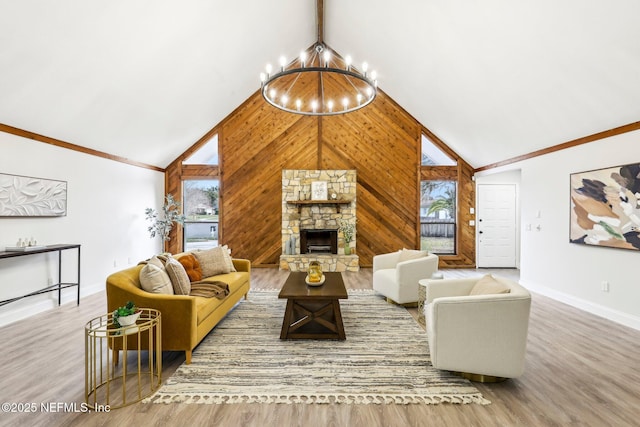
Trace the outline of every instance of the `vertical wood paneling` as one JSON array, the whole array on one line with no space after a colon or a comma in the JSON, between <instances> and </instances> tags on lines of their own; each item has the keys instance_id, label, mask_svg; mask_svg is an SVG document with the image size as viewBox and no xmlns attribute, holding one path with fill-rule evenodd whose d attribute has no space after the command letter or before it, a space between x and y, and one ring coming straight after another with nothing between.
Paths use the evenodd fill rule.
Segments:
<instances>
[{"instance_id":1,"label":"vertical wood paneling","mask_svg":"<svg viewBox=\"0 0 640 427\"><path fill-rule=\"evenodd\" d=\"M426 131L432 139L437 138L381 91L375 101L362 110L348 114L320 118L285 113L267 104L257 92L217 126L219 139L221 186L220 243L230 245L234 256L250 259L254 266L277 266L281 252L281 169L355 169L357 173L357 250L361 266L371 266L374 255L404 248L415 248L419 243L419 182L424 173L420 166L421 133ZM460 166L446 171L447 177L459 179L459 207L458 252L456 256L442 257L441 266L473 266L475 262L475 231L468 226L469 208L474 205L473 170L447 147L447 152L458 160ZM174 162L167 170L167 191L175 195L180 193L181 162ZM181 249L175 242L171 243L172 252ZM181 240L181 229L174 233ZM327 84L338 85L338 80ZM185 154L194 151L192 146Z\"/></svg>"}]
</instances>

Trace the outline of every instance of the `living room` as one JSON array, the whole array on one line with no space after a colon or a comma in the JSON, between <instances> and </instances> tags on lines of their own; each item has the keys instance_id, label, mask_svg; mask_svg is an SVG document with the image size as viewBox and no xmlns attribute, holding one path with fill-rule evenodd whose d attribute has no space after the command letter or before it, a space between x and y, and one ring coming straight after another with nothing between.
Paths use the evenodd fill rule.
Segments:
<instances>
[{"instance_id":1,"label":"living room","mask_svg":"<svg viewBox=\"0 0 640 427\"><path fill-rule=\"evenodd\" d=\"M406 248L419 249L420 180L454 178L458 181L458 253L441 256L441 270L484 274L477 266L477 241L476 188L483 184L514 184L517 196L517 278L534 296L525 376L499 384L478 386L492 405L332 405L238 405L136 405L106 414L50 414L52 422L109 424L128 419L155 422L166 417L221 418L220 424L298 424L317 416L328 424L407 425L431 415L440 423L523 425L525 420L557 425L574 421L587 425L612 407L623 415L638 391L633 359L638 350L640 319L634 251L570 244L570 174L639 162L638 81L637 27L631 19L638 6L614 7L531 3L524 7L493 4L489 18L483 7L407 4L393 14L385 4L325 2L328 41L340 54L352 50L375 64L380 73L380 92L373 104L350 114L318 118L285 113L266 104L260 95L258 73L283 52L294 55L314 41L315 2L287 1L277 5L250 4L253 13L166 5L152 7L144 2L97 11L95 3L75 11L53 6L3 6L3 37L10 48L3 60L0 111L0 173L65 181L68 189L66 215L53 218L0 217L0 247L14 246L18 239L33 238L40 244L80 244L82 248L81 301L77 307L75 289L64 290L60 308L53 294L30 297L0 307L1 332L11 348L3 373L20 372L21 383L6 387L3 401L82 401L84 350L82 335L84 323L106 311L105 278L163 251L161 240L148 237L145 208L160 208L167 192L180 198L183 179L212 177L220 181L219 241L232 249L232 256L252 261L252 287L274 288L283 283L278 259L282 253L282 170L354 170L358 173L356 246L363 282L370 285L373 256ZM51 255L0 260L1 300L37 290L57 274L57 258ZM426 136L458 163L455 167L430 168L420 165L421 137ZM219 59L211 62L184 46L195 34L173 23L172 13L202 31L211 18L220 28L202 39L199 49ZM182 163L216 135L221 163L203 170ZM394 30L358 32L350 27L358 6L368 13L361 20L393 25ZM597 372L585 371L579 390L565 390L578 381L561 377L571 364L593 368L591 361L599 361ZM495 68L467 46L481 29L488 32L477 42L504 62ZM201 58L195 72L162 60L164 49L185 63ZM589 347L588 353L563 352L550 343L564 331L570 349ZM75 254L63 254L63 279L75 278ZM183 250L183 236L177 226L167 249L174 254ZM171 372L184 362L184 355L169 352L164 367ZM515 41L534 40L518 54L501 31L514 33ZM617 380L604 397L592 390L608 377ZM511 411L521 396L538 416ZM80 42L82 35L95 43L95 59ZM497 25L494 33L476 22L478 15ZM292 35L273 34L274 25L262 21L281 23ZM219 40L237 40L237 51L229 52ZM417 49L395 49L406 39L415 41ZM599 31L591 35L594 22L610 22ZM264 35L264 40L246 36L247 28ZM547 351L562 354L551 366ZM109 23L121 22L117 37ZM56 49L56 59L46 56L47 49ZM42 35L30 35L34 27L42 29ZM49 367L48 354L60 367ZM24 413L16 422L30 423ZM466 28L466 37L453 37ZM464 57L475 60L469 68ZM419 49L427 58L416 58ZM145 31L157 38L150 42Z\"/></svg>"}]
</instances>

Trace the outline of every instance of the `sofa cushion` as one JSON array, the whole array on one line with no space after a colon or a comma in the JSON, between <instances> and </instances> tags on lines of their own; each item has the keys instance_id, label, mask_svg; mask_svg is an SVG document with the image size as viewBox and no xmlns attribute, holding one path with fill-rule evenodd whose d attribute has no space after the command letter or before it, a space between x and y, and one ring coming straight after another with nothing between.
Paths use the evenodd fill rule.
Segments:
<instances>
[{"instance_id":1,"label":"sofa cushion","mask_svg":"<svg viewBox=\"0 0 640 427\"><path fill-rule=\"evenodd\" d=\"M428 255L428 251L405 249L403 248L400 252L399 261L397 262L401 262L420 258L425 257Z\"/></svg>"},{"instance_id":2,"label":"sofa cushion","mask_svg":"<svg viewBox=\"0 0 640 427\"><path fill-rule=\"evenodd\" d=\"M203 279L220 274L225 274L230 272L229 265L225 257L226 250L219 246L211 249L192 252L201 266Z\"/></svg>"},{"instance_id":3,"label":"sofa cushion","mask_svg":"<svg viewBox=\"0 0 640 427\"><path fill-rule=\"evenodd\" d=\"M226 262L229 267L229 272L235 272L237 271L233 263L231 255L231 251L228 247L227 245L223 245L222 247L224 251L223 252L225 259Z\"/></svg>"},{"instance_id":4,"label":"sofa cushion","mask_svg":"<svg viewBox=\"0 0 640 427\"><path fill-rule=\"evenodd\" d=\"M147 292L161 294L174 294L172 283L164 267L160 267L154 263L149 262L144 265L140 271L139 277L141 288Z\"/></svg>"},{"instance_id":5,"label":"sofa cushion","mask_svg":"<svg viewBox=\"0 0 640 427\"><path fill-rule=\"evenodd\" d=\"M203 279L203 282L209 282L214 283L218 281L228 284L229 288L229 295L231 295L238 291L242 286L244 284L248 282L250 278L248 272L230 272L230 273L218 275L217 276ZM196 296L197 318L198 325L211 314L215 311L217 307L221 305L226 299L211 298L207 298Z\"/></svg>"},{"instance_id":6,"label":"sofa cushion","mask_svg":"<svg viewBox=\"0 0 640 427\"><path fill-rule=\"evenodd\" d=\"M181 263L177 260L171 256L168 256L165 264L165 268L171 280L171 283L173 287L174 294L179 295L189 295L191 290L191 286L189 277L185 269Z\"/></svg>"},{"instance_id":7,"label":"sofa cushion","mask_svg":"<svg viewBox=\"0 0 640 427\"><path fill-rule=\"evenodd\" d=\"M201 280L203 276L202 271L200 264L196 258L192 253L186 253L176 259L183 265L188 276L190 281L193 282Z\"/></svg>"},{"instance_id":8,"label":"sofa cushion","mask_svg":"<svg viewBox=\"0 0 640 427\"><path fill-rule=\"evenodd\" d=\"M473 287L468 295L484 295L495 294L510 293L510 287L507 285L495 279L491 274L487 274L480 279Z\"/></svg>"}]
</instances>

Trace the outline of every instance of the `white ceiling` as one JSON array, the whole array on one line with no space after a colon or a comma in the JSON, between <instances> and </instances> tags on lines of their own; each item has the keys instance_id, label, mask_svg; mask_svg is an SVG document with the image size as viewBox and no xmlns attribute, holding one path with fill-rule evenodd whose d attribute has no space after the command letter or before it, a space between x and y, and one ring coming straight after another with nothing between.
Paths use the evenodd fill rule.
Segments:
<instances>
[{"instance_id":1,"label":"white ceiling","mask_svg":"<svg viewBox=\"0 0 640 427\"><path fill-rule=\"evenodd\" d=\"M163 168L254 93L259 88L259 74L267 62L275 63L282 54L290 58L315 42L315 0L281 0L269 2L254 0L0 0L0 123ZM378 71L380 88L476 168L485 165L640 120L640 1L636 0L465 0L325 0L325 42L342 55L351 54L356 61L366 60Z\"/></svg>"}]
</instances>

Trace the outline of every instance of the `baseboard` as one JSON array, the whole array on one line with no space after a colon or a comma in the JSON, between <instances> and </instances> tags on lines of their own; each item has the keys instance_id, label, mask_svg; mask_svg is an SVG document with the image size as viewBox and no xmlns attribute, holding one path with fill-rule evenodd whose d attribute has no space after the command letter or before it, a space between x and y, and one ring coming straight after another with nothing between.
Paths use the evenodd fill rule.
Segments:
<instances>
[{"instance_id":1,"label":"baseboard","mask_svg":"<svg viewBox=\"0 0 640 427\"><path fill-rule=\"evenodd\" d=\"M43 300L34 299L32 304L27 303L12 307L12 303L3 306L3 311L0 315L0 327L22 320L43 312L58 308L57 297L57 292L52 292L47 294L47 298ZM104 290L104 283L96 283L87 286L81 285L81 304L84 297L97 293ZM75 303L77 299L77 288L69 288L63 290L61 296L61 304ZM31 297L28 297L20 301L28 302Z\"/></svg>"},{"instance_id":2,"label":"baseboard","mask_svg":"<svg viewBox=\"0 0 640 427\"><path fill-rule=\"evenodd\" d=\"M555 300L585 311L598 316L640 331L640 317L635 316L594 303L550 288L521 280L520 284L531 291L546 296Z\"/></svg>"}]
</instances>

